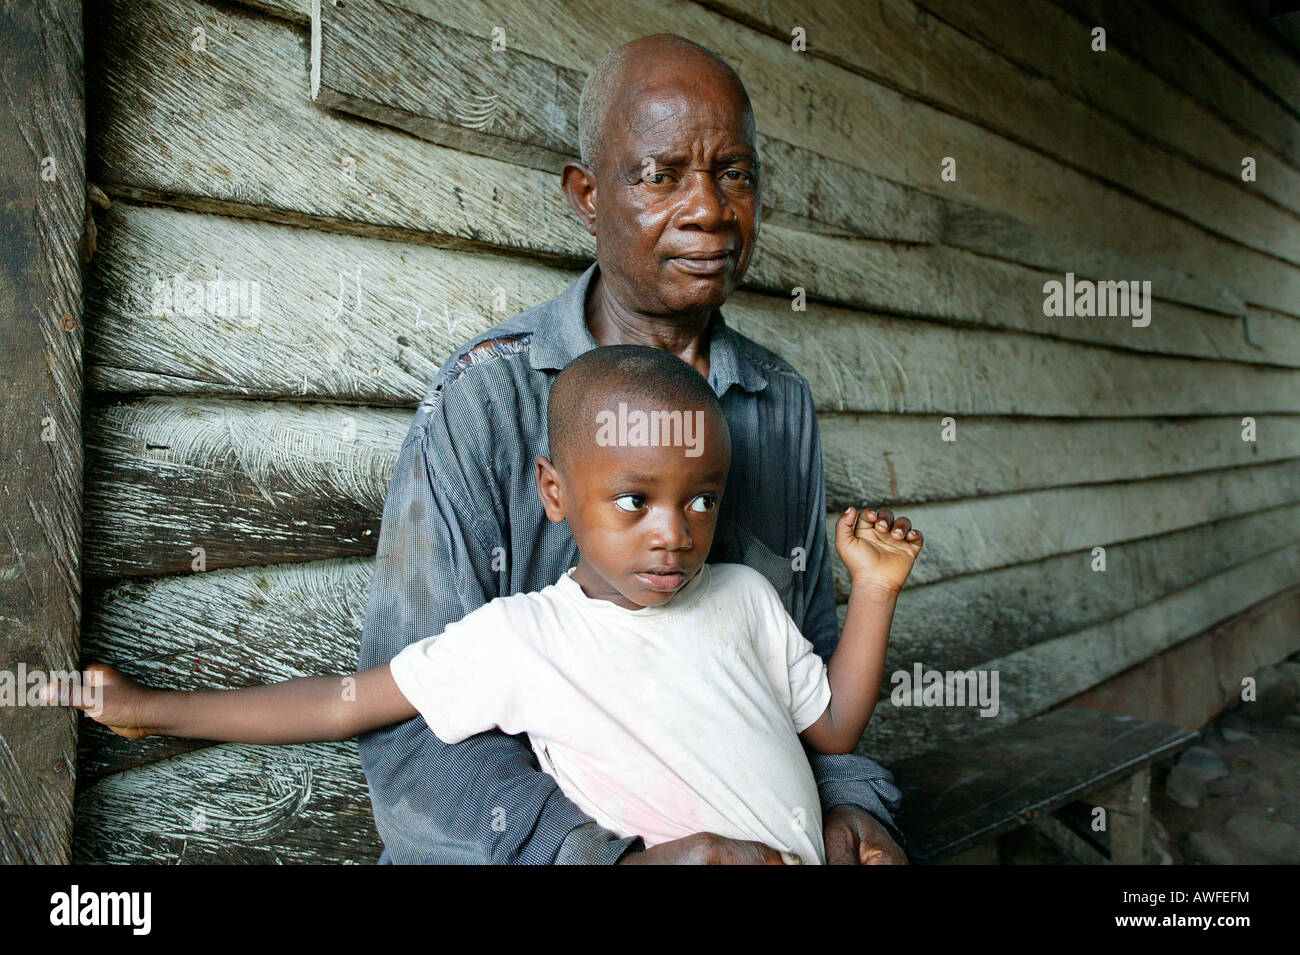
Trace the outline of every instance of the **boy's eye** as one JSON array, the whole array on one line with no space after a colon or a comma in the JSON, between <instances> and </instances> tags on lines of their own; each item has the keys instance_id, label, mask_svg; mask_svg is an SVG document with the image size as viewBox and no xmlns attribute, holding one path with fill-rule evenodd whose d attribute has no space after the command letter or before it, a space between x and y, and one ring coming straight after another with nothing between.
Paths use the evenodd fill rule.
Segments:
<instances>
[{"instance_id":1,"label":"boy's eye","mask_svg":"<svg viewBox=\"0 0 1300 955\"><path fill-rule=\"evenodd\" d=\"M633 512L639 510L644 506L645 500L645 496L640 494L624 494L615 499L615 506L624 511Z\"/></svg>"},{"instance_id":2,"label":"boy's eye","mask_svg":"<svg viewBox=\"0 0 1300 955\"><path fill-rule=\"evenodd\" d=\"M690 506L691 510L700 513L706 513L713 509L716 505L717 498L711 494L705 494L699 496L692 501Z\"/></svg>"}]
</instances>

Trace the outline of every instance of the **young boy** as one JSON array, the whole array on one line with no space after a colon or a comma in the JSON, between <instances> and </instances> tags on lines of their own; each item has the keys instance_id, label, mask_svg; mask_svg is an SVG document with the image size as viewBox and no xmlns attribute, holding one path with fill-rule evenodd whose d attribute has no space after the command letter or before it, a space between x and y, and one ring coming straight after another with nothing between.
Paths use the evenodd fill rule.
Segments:
<instances>
[{"instance_id":1,"label":"young boy","mask_svg":"<svg viewBox=\"0 0 1300 955\"><path fill-rule=\"evenodd\" d=\"M827 754L854 751L878 697L894 603L922 545L922 535L901 518L887 534L871 509L861 527L851 507L838 520L835 543L853 582L842 638L827 667L797 629L767 578L744 564L706 564L731 458L729 429L720 403L699 372L661 349L613 345L584 353L557 376L547 401L549 456L535 459L539 494L551 522L567 521L581 554L578 565L542 591L496 598L434 636L406 648L387 664L345 677L306 677L270 686L194 692L148 690L103 664L89 667L103 682L96 705L60 696L127 738L156 734L236 742L293 743L344 739L421 714L436 735L449 744L495 728L528 735L540 762L569 798L603 826L622 835L640 834L648 847L702 831L761 842L787 854L790 862L825 863L818 790L799 739Z\"/></svg>"}]
</instances>

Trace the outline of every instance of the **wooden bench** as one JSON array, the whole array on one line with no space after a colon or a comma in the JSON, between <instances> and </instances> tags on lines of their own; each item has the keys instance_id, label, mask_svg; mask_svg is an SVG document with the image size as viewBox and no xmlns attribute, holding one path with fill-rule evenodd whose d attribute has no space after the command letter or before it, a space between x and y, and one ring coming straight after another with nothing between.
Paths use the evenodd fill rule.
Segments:
<instances>
[{"instance_id":1,"label":"wooden bench","mask_svg":"<svg viewBox=\"0 0 1300 955\"><path fill-rule=\"evenodd\" d=\"M890 767L904 798L899 823L911 843L936 861L990 863L1015 861L1027 827L1076 861L1092 864L1140 864L1160 861L1150 836L1150 767L1154 761L1176 754L1193 743L1199 734L1194 730L1069 706L978 737L911 757Z\"/></svg>"}]
</instances>

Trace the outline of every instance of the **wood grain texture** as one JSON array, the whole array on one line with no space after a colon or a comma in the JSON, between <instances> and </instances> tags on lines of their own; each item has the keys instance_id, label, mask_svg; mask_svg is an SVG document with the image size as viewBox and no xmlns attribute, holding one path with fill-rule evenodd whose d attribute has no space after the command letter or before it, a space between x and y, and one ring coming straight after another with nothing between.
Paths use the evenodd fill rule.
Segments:
<instances>
[{"instance_id":1,"label":"wood grain texture","mask_svg":"<svg viewBox=\"0 0 1300 955\"><path fill-rule=\"evenodd\" d=\"M1136 540L1225 518L1300 501L1300 458L1281 462L1149 480L1051 489L946 502L936 502L899 507L927 537L925 547L912 569L907 586L914 586L962 574L981 572L1062 554ZM836 553L831 558L837 588L842 594L848 591L848 575ZM833 534L836 514L828 516L827 532Z\"/></svg>"},{"instance_id":2,"label":"wood grain texture","mask_svg":"<svg viewBox=\"0 0 1300 955\"><path fill-rule=\"evenodd\" d=\"M374 827L366 785L354 742L289 747L217 746L102 778L77 795L75 863L269 864L374 863L382 847Z\"/></svg>"},{"instance_id":3,"label":"wood grain texture","mask_svg":"<svg viewBox=\"0 0 1300 955\"><path fill-rule=\"evenodd\" d=\"M101 408L89 419L87 431L86 574L103 577L167 573L374 553L377 544L384 494L410 420L408 413L336 406L158 399Z\"/></svg>"},{"instance_id":4,"label":"wood grain texture","mask_svg":"<svg viewBox=\"0 0 1300 955\"><path fill-rule=\"evenodd\" d=\"M411 416L408 411L297 404L154 398L97 408L87 427L86 574L103 578L190 572L200 557L206 570L371 553L375 550L384 494ZM1086 498L1091 483L1108 489L1114 482L1168 476L1176 489L1187 475L1223 476L1222 468L1271 462L1282 464L1300 448L1291 418L1264 418L1264 442L1241 442L1238 421L1220 418L1171 423L1145 420L1060 422L977 419L962 423L958 442L942 441L940 419L909 416L830 417L823 425L824 459L830 509L867 502L908 508L914 515L958 507L963 498L1060 488L1071 498ZM1108 444L1132 449L1121 456L1079 450ZM1287 469L1271 471L1284 489Z\"/></svg>"},{"instance_id":5,"label":"wood grain texture","mask_svg":"<svg viewBox=\"0 0 1300 955\"><path fill-rule=\"evenodd\" d=\"M1292 112L1251 83L1246 77L1155 3L1132 3L1121 0L1053 0L1090 28L1104 25L1111 43L1139 57L1151 71L1216 111L1227 122L1264 140L1296 166L1300 167L1300 122Z\"/></svg>"},{"instance_id":6,"label":"wood grain texture","mask_svg":"<svg viewBox=\"0 0 1300 955\"><path fill-rule=\"evenodd\" d=\"M88 600L83 657L111 662L150 685L177 689L226 688L279 681L302 675L354 672L357 667L361 632L374 566L374 558L350 558L211 571L202 574L118 581L93 590ZM83 787L115 772L138 767L212 743L161 738L129 742L86 720L82 735L80 777Z\"/></svg>"},{"instance_id":7,"label":"wood grain texture","mask_svg":"<svg viewBox=\"0 0 1300 955\"><path fill-rule=\"evenodd\" d=\"M1110 45L1102 62L1091 49L1086 26L1049 0L985 0L975 5L953 0L918 0L919 6L996 52L1030 76L1040 76L1063 92L1123 123L1132 133L1176 151L1205 168L1240 183L1241 157L1254 156L1269 172L1249 187L1292 209L1300 192L1300 155L1287 156L1253 134L1238 129L1204 105L1148 69L1140 59L1120 46Z\"/></svg>"},{"instance_id":8,"label":"wood grain texture","mask_svg":"<svg viewBox=\"0 0 1300 955\"><path fill-rule=\"evenodd\" d=\"M1194 743L1198 734L1186 728L1108 715L1081 708L1068 708L1034 718L997 734L898 763L892 771L903 794L903 810L898 823L924 852L940 860L1024 824L1038 821L1073 800L1085 797L1160 758L1170 757Z\"/></svg>"},{"instance_id":9,"label":"wood grain texture","mask_svg":"<svg viewBox=\"0 0 1300 955\"><path fill-rule=\"evenodd\" d=\"M972 738L1027 719L1260 602L1295 584L1300 577L1300 544L1293 544L1252 559L1113 619L982 663L977 669L998 676L998 709L995 715L981 716L977 706L897 706L883 699L874 712L859 751L889 761L910 756L952 740ZM887 675L885 684L893 689L892 675Z\"/></svg>"},{"instance_id":10,"label":"wood grain texture","mask_svg":"<svg viewBox=\"0 0 1300 955\"><path fill-rule=\"evenodd\" d=\"M311 673L347 673L355 668L373 560L350 559L211 571L207 574L119 581L91 594L84 638L84 658L108 661L149 684L170 688L231 687L276 681ZM907 589L894 614L886 672L909 668L916 662L938 669L965 669L1107 621L1296 540L1300 504L1292 504L1107 547L1107 571L1094 573L1089 549L976 574L964 574ZM79 778L84 782L212 744L169 739L126 741L87 720L83 727Z\"/></svg>"},{"instance_id":11,"label":"wood grain texture","mask_svg":"<svg viewBox=\"0 0 1300 955\"><path fill-rule=\"evenodd\" d=\"M515 257L472 255L424 246L291 228L258 222L117 203L103 219L101 246L88 277L88 382L92 392L234 395L413 406L452 349L493 324L554 296L581 273ZM1042 283L1052 275L953 249L845 240L771 227L763 231L749 283L774 293L771 297L738 292L723 309L728 318L761 312L772 319L752 325L755 339L791 359L812 382L816 396L832 399L846 370L837 351L814 340L801 347L814 363L801 363L788 354L790 333L834 342L838 336L815 319L847 313L810 300L807 313L791 312L790 287L805 287L811 299L846 299L859 308L938 316L959 325L973 349L984 349L970 328L1015 329L1041 336L1046 356L1058 347L1053 338L1104 345L1139 353L1177 354L1288 366L1300 365L1300 321L1256 310L1244 321L1156 301L1150 327L1135 327L1123 318L1066 319L1042 315ZM195 301L167 302L163 293L182 281L197 290L217 280L258 286L260 309L258 315L228 315ZM1216 374L1249 379L1249 369L1222 365ZM892 349L893 332L881 331L870 337ZM1089 363L1104 368L1111 353L1100 350ZM898 327L919 329L935 323L908 322ZM948 338L953 332L933 326L932 335ZM877 324L873 316L860 316L863 328ZM1031 338L1020 347L1038 351Z\"/></svg>"},{"instance_id":12,"label":"wood grain texture","mask_svg":"<svg viewBox=\"0 0 1300 955\"><path fill-rule=\"evenodd\" d=\"M1178 20L1192 28L1199 39L1218 52L1221 57L1251 79L1256 86L1300 119L1300 56L1288 49L1266 30L1259 29L1254 18L1246 15L1235 4L1210 0L1164 0L1162 6Z\"/></svg>"},{"instance_id":13,"label":"wood grain texture","mask_svg":"<svg viewBox=\"0 0 1300 955\"><path fill-rule=\"evenodd\" d=\"M1091 548L972 575L962 575L906 589L894 613L886 671L910 668L916 661L937 669L964 669L1106 621L1249 560L1300 540L1300 504L1292 504L1106 547L1106 571L1094 571ZM838 606L841 622L847 605Z\"/></svg>"},{"instance_id":14,"label":"wood grain texture","mask_svg":"<svg viewBox=\"0 0 1300 955\"><path fill-rule=\"evenodd\" d=\"M385 128L323 112L304 100L303 39L285 25L199 4L209 36L207 53L195 54L174 38L188 34L196 7L187 0L158 0L117 11L107 3L120 41L107 51L96 80L111 101L132 102L132 111L119 115L110 109L92 132L97 178L111 194L346 231L411 238L452 247L493 247L570 261L591 255L590 237L576 224L552 177L517 166L430 145ZM851 130L773 123L776 139L825 142L827 158L861 168L891 181L944 192L944 197L993 209L1050 230L1062 224L1061 209L1078 210L1067 218L1075 242L1142 256L1228 286L1239 299L1286 311L1300 298L1300 270L1218 240L1089 180L1046 159L1000 141L965 141L991 135L972 127L941 131L953 118L890 94L873 121L889 123L869 145L887 153L868 161ZM948 155L955 152L981 168L957 183L939 184L937 158L931 175L908 172L901 156ZM685 4L681 15L707 15L720 36L734 33L757 54L772 43L718 16ZM472 32L494 22L514 23L535 13L514 7L510 13L476 18L458 10L452 25ZM1021 184L998 202L970 191L971 183L1007 182L1009 176ZM574 53L541 57L558 65L586 71L607 46L573 66ZM276 136L242 140L231 132L250 125L283 131ZM871 99L844 94L843 108L871 109ZM786 105L771 108L789 117L798 91L783 89ZM153 143L159 135L169 143L169 161L161 163ZM819 74L806 78L806 88L835 82ZM923 108L924 115L897 116L899 106ZM843 70L808 59L809 70ZM1020 208L1028 197L1049 207Z\"/></svg>"},{"instance_id":15,"label":"wood grain texture","mask_svg":"<svg viewBox=\"0 0 1300 955\"><path fill-rule=\"evenodd\" d=\"M7 398L0 406L0 457L6 469L0 488L0 624L0 668L14 697L0 707L0 863L66 864L70 849L76 737L75 712L26 705L30 684L18 677L23 671L66 672L75 667L81 614L82 396L80 239L86 210L84 163L84 76L81 4L70 0L41 0L0 8L0 260L0 366Z\"/></svg>"},{"instance_id":16,"label":"wood grain texture","mask_svg":"<svg viewBox=\"0 0 1300 955\"><path fill-rule=\"evenodd\" d=\"M313 29L313 94L324 105L389 124L438 144L558 173L567 158L576 158L576 109L585 74L508 48L497 50L480 38L377 0L356 0L342 8L325 4ZM1058 231L1039 230L1007 217L886 180L860 168L760 133L756 142L763 164L763 199L766 221L824 233L846 233L901 242L933 243L954 236L955 245L1052 269L1094 275L1143 274L1170 300L1240 315L1245 308L1228 289L1146 260L1073 242ZM445 89L448 75L470 86L463 90ZM553 123L519 119L533 116L553 119Z\"/></svg>"},{"instance_id":17,"label":"wood grain texture","mask_svg":"<svg viewBox=\"0 0 1300 955\"><path fill-rule=\"evenodd\" d=\"M824 61L793 52L787 39L778 41L686 0L626 2L613 17L595 0L542 0L524 7L497 0L469 0L454 4L439 0L394 0L399 6L487 40L493 25L502 26L513 48L585 74L603 53L629 39L662 30L696 38L721 54L742 75L763 133L786 142L816 145L816 152L895 182L1002 213L1049 230L1068 232L1076 241L1152 258L1170 267L1222 281L1246 301L1288 311L1300 297L1300 270L1273 257L1208 234L1202 229L968 121ZM957 182L941 182L939 164L943 156L957 157L961 166ZM566 30L554 30L555 22L565 22Z\"/></svg>"},{"instance_id":18,"label":"wood grain texture","mask_svg":"<svg viewBox=\"0 0 1300 955\"><path fill-rule=\"evenodd\" d=\"M867 5L846 0L809 7L795 0L776 5L746 0L709 5L788 43L789 24L800 23L811 35L812 54L843 65L861 75L882 80L908 96L940 106L1012 140L1033 147L1070 166L1198 223L1225 237L1294 262L1300 262L1300 190L1277 202L1262 198L1259 191L1240 181L1240 166L1235 164L1218 176L1163 149L1121 124L1066 95L1046 78L1030 74L907 0L883 0Z\"/></svg>"}]
</instances>

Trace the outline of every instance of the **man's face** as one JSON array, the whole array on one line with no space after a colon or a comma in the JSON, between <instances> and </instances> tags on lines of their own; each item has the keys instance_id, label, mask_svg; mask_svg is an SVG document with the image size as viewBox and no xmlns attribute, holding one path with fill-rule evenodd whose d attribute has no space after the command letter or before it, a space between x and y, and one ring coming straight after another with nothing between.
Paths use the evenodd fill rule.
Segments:
<instances>
[{"instance_id":1,"label":"man's face","mask_svg":"<svg viewBox=\"0 0 1300 955\"><path fill-rule=\"evenodd\" d=\"M739 91L709 70L683 85L680 76L667 81L657 69L643 79L629 79L607 121L604 154L597 167L596 232L603 275L616 286L620 299L642 314L683 313L722 306L748 267L761 216L758 161Z\"/></svg>"},{"instance_id":2,"label":"man's face","mask_svg":"<svg viewBox=\"0 0 1300 955\"><path fill-rule=\"evenodd\" d=\"M593 439L585 450L571 459L581 462L561 473L545 458L539 458L539 489L551 521L566 520L582 556L574 575L587 594L632 609L664 604L700 570L711 548L730 463L730 441L720 414L704 412L699 456L688 456L682 446L602 446Z\"/></svg>"}]
</instances>

